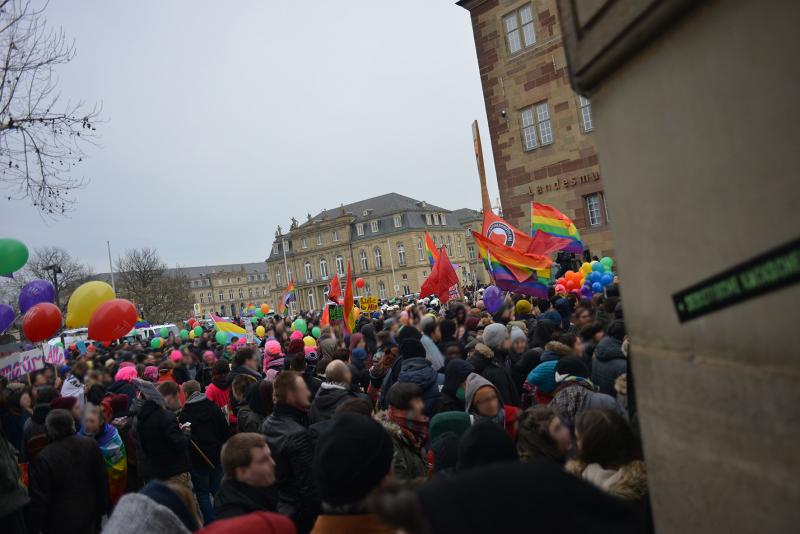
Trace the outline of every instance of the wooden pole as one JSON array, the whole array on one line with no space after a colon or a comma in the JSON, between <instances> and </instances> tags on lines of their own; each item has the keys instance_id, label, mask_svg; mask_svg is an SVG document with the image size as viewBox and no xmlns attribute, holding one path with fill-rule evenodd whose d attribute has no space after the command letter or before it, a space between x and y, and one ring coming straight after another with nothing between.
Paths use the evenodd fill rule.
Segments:
<instances>
[{"instance_id":1,"label":"wooden pole","mask_svg":"<svg viewBox=\"0 0 800 534\"><path fill-rule=\"evenodd\" d=\"M492 211L491 204L487 188L486 175L479 129L477 119L472 124L472 130L475 156L478 169L481 190L482 206L484 213L488 213Z\"/></svg>"}]
</instances>

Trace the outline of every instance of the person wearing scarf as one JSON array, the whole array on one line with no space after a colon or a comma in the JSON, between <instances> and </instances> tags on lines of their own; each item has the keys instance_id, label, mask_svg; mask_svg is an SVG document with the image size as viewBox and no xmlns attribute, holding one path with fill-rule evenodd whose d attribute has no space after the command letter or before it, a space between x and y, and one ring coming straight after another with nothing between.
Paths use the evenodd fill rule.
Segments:
<instances>
[{"instance_id":1,"label":"person wearing scarf","mask_svg":"<svg viewBox=\"0 0 800 534\"><path fill-rule=\"evenodd\" d=\"M516 440L518 408L508 405L504 405L497 389L492 383L480 375L474 372L467 375L465 389L465 411L470 414L474 422L485 420L490 420L505 430L512 440Z\"/></svg>"},{"instance_id":2,"label":"person wearing scarf","mask_svg":"<svg viewBox=\"0 0 800 534\"><path fill-rule=\"evenodd\" d=\"M125 447L117 428L106 422L102 409L98 406L88 404L84 414L83 425L78 434L96 440L105 463L108 480L109 494L112 505L116 503L125 492L127 481L127 455Z\"/></svg>"},{"instance_id":3,"label":"person wearing scarf","mask_svg":"<svg viewBox=\"0 0 800 534\"><path fill-rule=\"evenodd\" d=\"M393 461L394 475L397 480L426 480L428 471L425 460L425 452L423 448L427 441L429 419L423 415L424 406L423 393L422 389L414 383L397 383L390 388L387 395L388 409L377 414L376 418L384 427L392 438L394 448Z\"/></svg>"}]
</instances>

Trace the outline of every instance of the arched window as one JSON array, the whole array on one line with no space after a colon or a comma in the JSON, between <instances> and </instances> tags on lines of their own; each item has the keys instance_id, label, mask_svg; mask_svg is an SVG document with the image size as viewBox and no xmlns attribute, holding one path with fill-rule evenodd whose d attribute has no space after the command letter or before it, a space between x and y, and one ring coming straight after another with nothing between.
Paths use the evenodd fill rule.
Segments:
<instances>
[{"instance_id":1,"label":"arched window","mask_svg":"<svg viewBox=\"0 0 800 534\"><path fill-rule=\"evenodd\" d=\"M378 284L379 298L381 299L385 299L386 297L386 288L384 283L381 279Z\"/></svg>"},{"instance_id":2,"label":"arched window","mask_svg":"<svg viewBox=\"0 0 800 534\"><path fill-rule=\"evenodd\" d=\"M313 277L312 268L310 262L306 261L304 265L304 268L306 280L308 282L312 281Z\"/></svg>"},{"instance_id":3,"label":"arched window","mask_svg":"<svg viewBox=\"0 0 800 534\"><path fill-rule=\"evenodd\" d=\"M368 269L368 263L367 256L366 252L362 249L359 254L361 271L365 273Z\"/></svg>"},{"instance_id":4,"label":"arched window","mask_svg":"<svg viewBox=\"0 0 800 534\"><path fill-rule=\"evenodd\" d=\"M337 256L335 261L336 267L336 271L339 276L344 276L345 272L345 265L344 260L342 256Z\"/></svg>"},{"instance_id":5,"label":"arched window","mask_svg":"<svg viewBox=\"0 0 800 534\"><path fill-rule=\"evenodd\" d=\"M209 304L213 303L213 299L212 292L208 292L207 295L207 297Z\"/></svg>"},{"instance_id":6,"label":"arched window","mask_svg":"<svg viewBox=\"0 0 800 534\"><path fill-rule=\"evenodd\" d=\"M308 294L308 300L309 310L314 310L315 308L314 296L313 291L312 289L309 289Z\"/></svg>"},{"instance_id":7,"label":"arched window","mask_svg":"<svg viewBox=\"0 0 800 534\"><path fill-rule=\"evenodd\" d=\"M248 297L251 298L254 296L252 288L248 288Z\"/></svg>"},{"instance_id":8,"label":"arched window","mask_svg":"<svg viewBox=\"0 0 800 534\"><path fill-rule=\"evenodd\" d=\"M457 256L461 257L463 254L462 243L461 236L456 238Z\"/></svg>"},{"instance_id":9,"label":"arched window","mask_svg":"<svg viewBox=\"0 0 800 534\"><path fill-rule=\"evenodd\" d=\"M397 247L397 251L399 263L399 265L403 266L406 264L405 251L404 245L402 243L398 243Z\"/></svg>"},{"instance_id":10,"label":"arched window","mask_svg":"<svg viewBox=\"0 0 800 534\"><path fill-rule=\"evenodd\" d=\"M233 289L229 289L228 293L230 301L234 299L234 294Z\"/></svg>"},{"instance_id":11,"label":"arched window","mask_svg":"<svg viewBox=\"0 0 800 534\"><path fill-rule=\"evenodd\" d=\"M382 256L381 251L379 247L375 247L374 251L375 267L377 269L382 269Z\"/></svg>"},{"instance_id":12,"label":"arched window","mask_svg":"<svg viewBox=\"0 0 800 534\"><path fill-rule=\"evenodd\" d=\"M417 244L418 253L418 257L419 261L424 261L424 250L423 241L420 239Z\"/></svg>"},{"instance_id":13,"label":"arched window","mask_svg":"<svg viewBox=\"0 0 800 534\"><path fill-rule=\"evenodd\" d=\"M448 256L452 257L451 239L450 235L446 236L446 248Z\"/></svg>"},{"instance_id":14,"label":"arched window","mask_svg":"<svg viewBox=\"0 0 800 534\"><path fill-rule=\"evenodd\" d=\"M320 260L320 274L323 280L327 280L328 278L328 272L327 261L323 258L321 259Z\"/></svg>"},{"instance_id":15,"label":"arched window","mask_svg":"<svg viewBox=\"0 0 800 534\"><path fill-rule=\"evenodd\" d=\"M279 270L275 272L276 288L280 288L282 284L281 276L281 272Z\"/></svg>"}]
</instances>

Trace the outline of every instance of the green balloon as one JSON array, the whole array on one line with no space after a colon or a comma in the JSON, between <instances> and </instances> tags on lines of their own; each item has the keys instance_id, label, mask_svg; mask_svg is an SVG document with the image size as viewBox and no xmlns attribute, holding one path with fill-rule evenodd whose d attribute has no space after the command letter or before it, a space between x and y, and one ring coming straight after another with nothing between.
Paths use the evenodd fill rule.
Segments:
<instances>
[{"instance_id":1,"label":"green balloon","mask_svg":"<svg viewBox=\"0 0 800 534\"><path fill-rule=\"evenodd\" d=\"M301 318L299 318L294 321L293 326L293 330L297 330L301 332L302 334L306 334L307 330L307 324L305 320Z\"/></svg>"},{"instance_id":2,"label":"green balloon","mask_svg":"<svg viewBox=\"0 0 800 534\"><path fill-rule=\"evenodd\" d=\"M160 336L161 337L166 339L167 338L168 338L170 332L168 328L166 327L162 327L159 332Z\"/></svg>"},{"instance_id":3,"label":"green balloon","mask_svg":"<svg viewBox=\"0 0 800 534\"><path fill-rule=\"evenodd\" d=\"M606 256L601 259L600 262L605 268L605 270L610 272L612 268L614 263L612 258Z\"/></svg>"},{"instance_id":4,"label":"green balloon","mask_svg":"<svg viewBox=\"0 0 800 534\"><path fill-rule=\"evenodd\" d=\"M262 318L264 317L264 313L259 309L258 308L255 312L255 316L258 318Z\"/></svg>"},{"instance_id":5,"label":"green balloon","mask_svg":"<svg viewBox=\"0 0 800 534\"><path fill-rule=\"evenodd\" d=\"M188 330L184 329L183 328L180 332L180 338L185 341L189 339L189 334Z\"/></svg>"},{"instance_id":6,"label":"green balloon","mask_svg":"<svg viewBox=\"0 0 800 534\"><path fill-rule=\"evenodd\" d=\"M64 347L63 343L59 341L60 342L56 342L55 346L62 348L64 348Z\"/></svg>"},{"instance_id":7,"label":"green balloon","mask_svg":"<svg viewBox=\"0 0 800 534\"><path fill-rule=\"evenodd\" d=\"M151 348L156 349L160 348L162 342L161 338L153 338L150 343Z\"/></svg>"},{"instance_id":8,"label":"green balloon","mask_svg":"<svg viewBox=\"0 0 800 534\"><path fill-rule=\"evenodd\" d=\"M319 338L321 334L321 330L319 326L316 326L312 328L312 336L316 339L318 339Z\"/></svg>"},{"instance_id":9,"label":"green balloon","mask_svg":"<svg viewBox=\"0 0 800 534\"><path fill-rule=\"evenodd\" d=\"M195 336L199 337L200 336L203 334L203 330L201 326L196 326L193 330L195 334Z\"/></svg>"},{"instance_id":10,"label":"green balloon","mask_svg":"<svg viewBox=\"0 0 800 534\"><path fill-rule=\"evenodd\" d=\"M7 239L0 239L0 274L10 274L18 270L25 265L29 257L29 252L27 246L23 243L15 239L5 238Z\"/></svg>"},{"instance_id":11,"label":"green balloon","mask_svg":"<svg viewBox=\"0 0 800 534\"><path fill-rule=\"evenodd\" d=\"M251 319L251 323L255 325L256 323L257 325L259 317L252 317Z\"/></svg>"},{"instance_id":12,"label":"green balloon","mask_svg":"<svg viewBox=\"0 0 800 534\"><path fill-rule=\"evenodd\" d=\"M217 331L215 335L215 339L217 343L223 345L227 344L228 338L226 332L222 331Z\"/></svg>"}]
</instances>

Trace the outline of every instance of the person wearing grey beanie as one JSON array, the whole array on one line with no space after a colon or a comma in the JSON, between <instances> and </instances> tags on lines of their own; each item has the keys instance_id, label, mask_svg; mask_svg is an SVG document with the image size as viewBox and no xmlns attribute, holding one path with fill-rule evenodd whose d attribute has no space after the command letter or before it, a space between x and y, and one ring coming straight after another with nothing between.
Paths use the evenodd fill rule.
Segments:
<instances>
[{"instance_id":1,"label":"person wearing grey beanie","mask_svg":"<svg viewBox=\"0 0 800 534\"><path fill-rule=\"evenodd\" d=\"M505 325L498 323L494 323L485 327L483 334L483 343L490 348L494 350L503 349L504 342L509 338L507 327Z\"/></svg>"},{"instance_id":2,"label":"person wearing grey beanie","mask_svg":"<svg viewBox=\"0 0 800 534\"><path fill-rule=\"evenodd\" d=\"M468 360L475 368L475 372L489 381L495 386L504 405L520 406L520 394L508 367L506 363L509 357L510 340L508 330L504 324L492 323L485 327L483 334L482 342L477 344Z\"/></svg>"}]
</instances>

